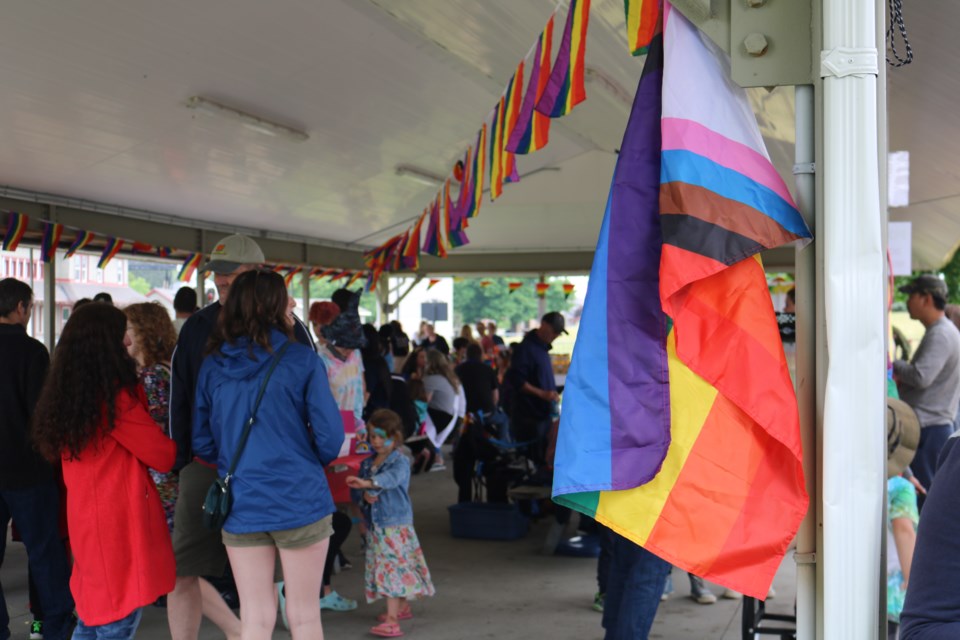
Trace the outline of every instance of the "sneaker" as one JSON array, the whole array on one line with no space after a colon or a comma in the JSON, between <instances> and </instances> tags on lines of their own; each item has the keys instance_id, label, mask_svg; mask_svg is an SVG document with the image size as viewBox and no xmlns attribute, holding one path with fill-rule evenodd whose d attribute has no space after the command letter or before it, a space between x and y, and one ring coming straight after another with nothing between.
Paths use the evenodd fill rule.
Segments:
<instances>
[{"instance_id":1,"label":"sneaker","mask_svg":"<svg viewBox=\"0 0 960 640\"><path fill-rule=\"evenodd\" d=\"M604 605L605 595L598 592L595 596L592 606L593 610L603 613L604 609Z\"/></svg>"},{"instance_id":2,"label":"sneaker","mask_svg":"<svg viewBox=\"0 0 960 640\"><path fill-rule=\"evenodd\" d=\"M446 464L441 460L439 460L430 467L429 472L435 472L442 471L446 470Z\"/></svg>"},{"instance_id":3,"label":"sneaker","mask_svg":"<svg viewBox=\"0 0 960 640\"><path fill-rule=\"evenodd\" d=\"M664 589L661 595L661 601L666 601L669 597L674 591L673 583L672 578L672 574L668 574L665 581Z\"/></svg>"},{"instance_id":4,"label":"sneaker","mask_svg":"<svg viewBox=\"0 0 960 640\"><path fill-rule=\"evenodd\" d=\"M345 598L341 596L335 591L331 591L330 593L320 598L320 606L321 610L348 611L355 610L358 606L357 601Z\"/></svg>"},{"instance_id":5,"label":"sneaker","mask_svg":"<svg viewBox=\"0 0 960 640\"><path fill-rule=\"evenodd\" d=\"M43 622L40 620L34 620L31 624L30 629L29 640L42 640L44 636L43 635Z\"/></svg>"},{"instance_id":6,"label":"sneaker","mask_svg":"<svg viewBox=\"0 0 960 640\"><path fill-rule=\"evenodd\" d=\"M741 600L743 596L740 592L734 590L727 587L720 596L725 599L737 600Z\"/></svg>"},{"instance_id":7,"label":"sneaker","mask_svg":"<svg viewBox=\"0 0 960 640\"><path fill-rule=\"evenodd\" d=\"M706 586L702 578L689 574L691 589L691 597L699 604L707 605L717 603L717 598Z\"/></svg>"}]
</instances>

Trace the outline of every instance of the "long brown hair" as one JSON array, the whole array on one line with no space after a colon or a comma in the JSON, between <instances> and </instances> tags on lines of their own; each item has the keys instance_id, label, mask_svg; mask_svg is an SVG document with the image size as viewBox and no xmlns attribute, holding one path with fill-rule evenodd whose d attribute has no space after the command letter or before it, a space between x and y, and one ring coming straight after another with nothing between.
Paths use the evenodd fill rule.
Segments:
<instances>
[{"instance_id":1,"label":"long brown hair","mask_svg":"<svg viewBox=\"0 0 960 640\"><path fill-rule=\"evenodd\" d=\"M137 337L139 352L143 361L143 367L151 367L159 363L169 365L172 353L177 341L177 333L166 309L159 302L145 302L127 306L123 310L129 324Z\"/></svg>"},{"instance_id":2,"label":"long brown hair","mask_svg":"<svg viewBox=\"0 0 960 640\"><path fill-rule=\"evenodd\" d=\"M85 305L73 313L65 327L54 353L51 369L41 393L33 419L32 436L36 447L43 456L52 461L64 455L73 460L96 438L112 431L115 425L116 395L125 389L133 390L137 383L137 366L123 345L127 319L123 312L111 305L97 303Z\"/></svg>"},{"instance_id":3,"label":"long brown hair","mask_svg":"<svg viewBox=\"0 0 960 640\"><path fill-rule=\"evenodd\" d=\"M424 375L440 375L447 379L456 392L460 389L460 381L455 372L448 358L438 350L434 349L426 349L427 362Z\"/></svg>"},{"instance_id":4,"label":"long brown hair","mask_svg":"<svg viewBox=\"0 0 960 640\"><path fill-rule=\"evenodd\" d=\"M208 352L219 352L224 342L233 344L238 338L244 337L250 340L248 351L253 358L253 348L255 344L264 348L269 353L273 351L270 342L270 331L275 329L285 334L289 339L293 339L292 328L288 325L286 316L288 301L288 296L283 277L273 271L253 270L239 274L230 287L226 303L220 313L216 327L211 337L208 347Z\"/></svg>"}]
</instances>

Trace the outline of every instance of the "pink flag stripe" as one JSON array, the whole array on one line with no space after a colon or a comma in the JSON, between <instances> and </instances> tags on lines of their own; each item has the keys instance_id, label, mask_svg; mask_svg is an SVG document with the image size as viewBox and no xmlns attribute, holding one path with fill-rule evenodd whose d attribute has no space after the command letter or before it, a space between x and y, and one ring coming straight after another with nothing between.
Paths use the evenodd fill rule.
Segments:
<instances>
[{"instance_id":1,"label":"pink flag stripe","mask_svg":"<svg viewBox=\"0 0 960 640\"><path fill-rule=\"evenodd\" d=\"M724 167L735 171L768 188L796 208L796 205L786 185L770 161L764 156L748 146L734 141L699 124L690 120L675 118L661 118L662 150L685 150L702 156Z\"/></svg>"}]
</instances>

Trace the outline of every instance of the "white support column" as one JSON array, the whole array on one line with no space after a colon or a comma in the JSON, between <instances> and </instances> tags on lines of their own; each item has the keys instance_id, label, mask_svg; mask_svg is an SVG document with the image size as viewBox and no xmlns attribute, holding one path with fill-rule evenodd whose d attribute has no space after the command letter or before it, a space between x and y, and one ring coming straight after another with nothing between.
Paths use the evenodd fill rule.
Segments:
<instances>
[{"instance_id":1,"label":"white support column","mask_svg":"<svg viewBox=\"0 0 960 640\"><path fill-rule=\"evenodd\" d=\"M817 525L817 500L819 493L818 476L816 391L817 387L816 364L816 246L810 245L796 253L796 373L795 382L799 411L801 435L804 457L803 466L810 506L798 532L795 552L797 589L797 640L815 640L817 614L816 599ZM808 225L813 230L816 243L815 204L816 195L815 150L815 90L810 84L795 87L795 177L798 206Z\"/></svg>"},{"instance_id":2,"label":"white support column","mask_svg":"<svg viewBox=\"0 0 960 640\"><path fill-rule=\"evenodd\" d=\"M884 264L882 244L878 155L877 22L880 17L874 0L824 0L821 69L823 80L823 222L817 234L823 249L824 312L828 357L823 424L823 544L820 558L823 574L823 638L874 640L879 636L877 587L879 583L885 448L884 443Z\"/></svg>"}]
</instances>

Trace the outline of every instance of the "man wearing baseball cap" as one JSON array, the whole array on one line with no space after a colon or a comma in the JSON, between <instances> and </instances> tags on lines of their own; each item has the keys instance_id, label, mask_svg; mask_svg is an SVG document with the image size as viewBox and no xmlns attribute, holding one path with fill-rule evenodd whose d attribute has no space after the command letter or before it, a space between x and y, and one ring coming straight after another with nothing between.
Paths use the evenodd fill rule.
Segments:
<instances>
[{"instance_id":1,"label":"man wearing baseball cap","mask_svg":"<svg viewBox=\"0 0 960 640\"><path fill-rule=\"evenodd\" d=\"M175 512L173 543L177 567L177 579L174 591L168 595L167 604L168 621L173 640L196 640L203 615L207 615L229 638L240 637L240 621L211 584L200 576L222 576L228 560L220 532L206 529L202 522L201 505L208 489L217 477L216 468L194 458L192 450L192 422L196 384L208 340L215 326L221 309L229 294L230 286L241 273L260 268L265 261L264 254L255 241L245 235L232 235L218 241L203 269L212 273L220 299L192 315L182 327L171 363L170 434L177 444L178 452L175 469L179 470L179 494ZM314 347L306 327L298 318L294 317L294 335L299 342Z\"/></svg>"},{"instance_id":2,"label":"man wearing baseball cap","mask_svg":"<svg viewBox=\"0 0 960 640\"><path fill-rule=\"evenodd\" d=\"M511 418L511 427L514 437L519 441L536 441L530 448L531 458L534 462L541 463L545 461L547 435L551 427L553 403L559 399L549 352L552 344L561 334L566 334L565 321L560 312L552 311L542 316L540 327L527 333L515 349L510 368L506 375L505 385L509 387L509 407Z\"/></svg>"},{"instance_id":3,"label":"man wearing baseball cap","mask_svg":"<svg viewBox=\"0 0 960 640\"><path fill-rule=\"evenodd\" d=\"M907 306L910 317L921 322L927 331L910 361L896 360L893 364L893 372L902 400L912 407L920 421L921 435L916 455L910 468L923 486L929 489L932 483L939 451L950 435L960 402L960 331L945 315L947 285L936 275L922 274L901 288L901 292L908 295ZM919 501L922 509L923 496Z\"/></svg>"}]
</instances>

